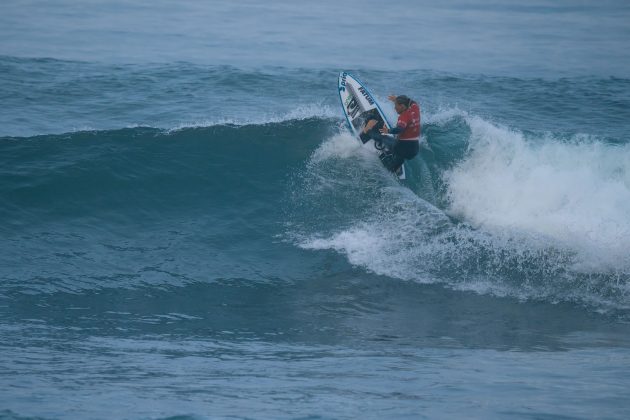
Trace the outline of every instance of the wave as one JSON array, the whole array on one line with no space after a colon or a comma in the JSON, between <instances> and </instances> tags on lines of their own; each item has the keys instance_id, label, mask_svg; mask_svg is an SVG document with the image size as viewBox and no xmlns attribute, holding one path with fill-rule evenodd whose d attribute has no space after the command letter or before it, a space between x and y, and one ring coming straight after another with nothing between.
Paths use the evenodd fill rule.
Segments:
<instances>
[{"instance_id":1,"label":"wave","mask_svg":"<svg viewBox=\"0 0 630 420\"><path fill-rule=\"evenodd\" d=\"M309 192L307 203L320 202L329 208L330 223L313 223L314 213L299 209L308 215L293 240L304 249L330 249L346 255L350 263L378 274L413 281L446 284L454 288L517 298L576 302L602 308L626 309L630 307L630 256L627 252L630 235L630 146L610 143L590 136L581 135L565 137L519 132L458 110L451 109L428 117L424 139L429 149L411 164L414 177L408 185L402 186L388 177L377 179L371 174L380 170L364 149L351 149L343 135L332 136L313 153L303 183L314 188L300 186L299 190ZM337 173L333 162L350 159L366 167Z\"/></svg>"},{"instance_id":2,"label":"wave","mask_svg":"<svg viewBox=\"0 0 630 420\"><path fill-rule=\"evenodd\" d=\"M36 220L79 213L114 211L124 214L124 209L137 208L145 199L157 217L160 211L188 206L195 208L214 200L225 200L222 194L237 193L264 179L275 185L284 179L276 173L277 168L287 168L303 160L304 147L311 146L330 130L330 122L324 119L307 118L261 125L216 125L175 130L167 130L145 127L100 131L88 131L23 138L0 138L3 164L0 192L6 198L0 207L0 212L10 220L30 217ZM256 178L248 176L253 170L258 174ZM247 192L255 194L259 191L253 187ZM202 190L205 194L201 197L195 196Z\"/></svg>"},{"instance_id":3,"label":"wave","mask_svg":"<svg viewBox=\"0 0 630 420\"><path fill-rule=\"evenodd\" d=\"M304 119L271 124L239 126L223 125L169 131L146 127L19 138L0 139L1 174L0 179L0 233L4 239L0 246L0 294L27 293L78 293L105 288L177 287L183 284L221 279L244 279L263 282L282 275L269 266L266 252L279 224L279 209L288 174L293 172L331 129L330 121L323 119Z\"/></svg>"},{"instance_id":4,"label":"wave","mask_svg":"<svg viewBox=\"0 0 630 420\"><path fill-rule=\"evenodd\" d=\"M350 264L384 276L410 281L443 284L451 288L525 299L575 302L604 310L626 310L630 305L630 260L626 252L630 228L630 164L627 144L613 144L594 137L521 132L454 108L426 116L420 155L409 164L409 179L402 184L383 168L370 145L362 146L341 128L342 120L324 117L308 117L309 110L297 118L260 124L223 124L167 130L146 127L17 138L0 138L2 165L0 214L3 234L14 245L13 255L40 253L46 240L62 248L61 255L76 255L92 234L100 238L115 259L125 252L137 253L137 258L162 258L173 249L148 244L179 243L178 235L183 229L199 249L225 247L235 237L242 238L242 251L250 255L248 273L269 273L269 259L256 257L265 244L282 236L293 246L309 250L331 250L345 256ZM208 271L230 279L231 263L213 262L218 269L203 265ZM187 281L188 275L164 276L148 271L164 281ZM189 244L181 261L201 257ZM143 271L127 281L149 281ZM107 277L108 269L98 266L99 281ZM133 232L135 239L118 242L114 238L127 237Z\"/></svg>"}]
</instances>

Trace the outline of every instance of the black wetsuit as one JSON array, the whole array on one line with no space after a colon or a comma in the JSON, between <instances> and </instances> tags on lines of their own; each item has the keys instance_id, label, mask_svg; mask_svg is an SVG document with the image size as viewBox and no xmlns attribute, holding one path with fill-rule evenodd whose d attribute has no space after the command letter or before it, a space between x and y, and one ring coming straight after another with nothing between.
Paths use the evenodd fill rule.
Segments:
<instances>
[{"instance_id":1,"label":"black wetsuit","mask_svg":"<svg viewBox=\"0 0 630 420\"><path fill-rule=\"evenodd\" d=\"M381 160L386 167L392 172L396 172L405 161L414 158L419 152L419 140L402 140L393 138L393 137L381 134L378 129L373 128L366 134L362 134L362 138L372 138L376 143L380 143L386 147L388 151L381 155ZM390 133L396 134L400 131L397 127L390 130Z\"/></svg>"}]
</instances>

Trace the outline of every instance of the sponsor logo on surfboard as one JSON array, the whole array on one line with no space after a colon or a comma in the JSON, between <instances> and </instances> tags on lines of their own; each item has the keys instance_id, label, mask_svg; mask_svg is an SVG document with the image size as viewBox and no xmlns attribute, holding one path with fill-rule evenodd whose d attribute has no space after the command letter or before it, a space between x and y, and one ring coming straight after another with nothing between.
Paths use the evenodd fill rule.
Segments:
<instances>
[{"instance_id":1,"label":"sponsor logo on surfboard","mask_svg":"<svg viewBox=\"0 0 630 420\"><path fill-rule=\"evenodd\" d=\"M371 96L363 86L360 86L358 89L367 100L370 105L374 105L374 101Z\"/></svg>"},{"instance_id":2,"label":"sponsor logo on surfboard","mask_svg":"<svg viewBox=\"0 0 630 420\"><path fill-rule=\"evenodd\" d=\"M343 72L345 73L342 73L342 77L340 82L339 91L341 92L345 91L346 81L347 73Z\"/></svg>"},{"instance_id":3,"label":"sponsor logo on surfboard","mask_svg":"<svg viewBox=\"0 0 630 420\"><path fill-rule=\"evenodd\" d=\"M360 109L358 102L354 96L349 96L350 101L346 104L346 107L348 115L351 119L354 119Z\"/></svg>"}]
</instances>

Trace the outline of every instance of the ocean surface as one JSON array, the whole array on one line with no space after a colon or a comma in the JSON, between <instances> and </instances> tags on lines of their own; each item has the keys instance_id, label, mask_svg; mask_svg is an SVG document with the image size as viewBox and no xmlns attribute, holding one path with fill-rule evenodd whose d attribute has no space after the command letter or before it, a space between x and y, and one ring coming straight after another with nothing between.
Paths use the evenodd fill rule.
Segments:
<instances>
[{"instance_id":1,"label":"ocean surface","mask_svg":"<svg viewBox=\"0 0 630 420\"><path fill-rule=\"evenodd\" d=\"M399 1L183 1L26 0L0 3L0 419L456 419L626 419L630 410L630 24L630 3L623 1ZM390 94L406 94L422 104L423 134L420 154L408 164L408 179L400 182L382 167L371 145L361 146L347 131L336 90L338 73L348 70L365 82L393 122L397 117L385 98Z\"/></svg>"}]
</instances>

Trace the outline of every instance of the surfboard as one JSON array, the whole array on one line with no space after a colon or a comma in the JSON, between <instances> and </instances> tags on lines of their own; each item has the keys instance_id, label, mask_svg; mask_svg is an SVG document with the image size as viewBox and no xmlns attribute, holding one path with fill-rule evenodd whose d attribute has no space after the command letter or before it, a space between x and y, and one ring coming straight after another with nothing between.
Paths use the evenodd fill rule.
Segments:
<instances>
[{"instance_id":1,"label":"surfboard","mask_svg":"<svg viewBox=\"0 0 630 420\"><path fill-rule=\"evenodd\" d=\"M375 142L368 136L361 132L369 120L376 120L377 124L374 128L378 130L384 126L391 130L391 127L377 101L362 82L348 72L340 72L338 82L338 89L342 107L345 116L350 130L353 134L362 144L367 144L371 139L378 153L379 158L383 164L387 167L387 162L392 156L387 147ZM406 178L405 173L405 163L396 174L401 180Z\"/></svg>"}]
</instances>

